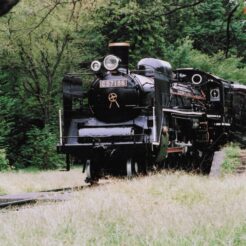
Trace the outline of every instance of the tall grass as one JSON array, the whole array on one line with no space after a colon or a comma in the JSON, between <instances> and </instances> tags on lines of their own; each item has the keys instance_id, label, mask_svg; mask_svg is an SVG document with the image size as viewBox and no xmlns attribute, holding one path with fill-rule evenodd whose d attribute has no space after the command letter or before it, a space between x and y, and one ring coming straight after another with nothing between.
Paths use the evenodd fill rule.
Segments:
<instances>
[{"instance_id":1,"label":"tall grass","mask_svg":"<svg viewBox=\"0 0 246 246\"><path fill-rule=\"evenodd\" d=\"M222 162L222 166L221 170L222 174L230 174L235 172L237 167L240 165L240 150L239 146L238 146L234 144L230 144L232 145L228 145L225 149L225 159L223 163Z\"/></svg>"},{"instance_id":2,"label":"tall grass","mask_svg":"<svg viewBox=\"0 0 246 246\"><path fill-rule=\"evenodd\" d=\"M79 186L83 183L84 179L84 175L82 175L82 169L72 169L70 172L64 172L56 170L57 171L39 171L34 169L26 171L8 172L0 173L0 195L7 194L26 192L32 192L51 189L57 188L61 188L69 186Z\"/></svg>"},{"instance_id":3,"label":"tall grass","mask_svg":"<svg viewBox=\"0 0 246 246\"><path fill-rule=\"evenodd\" d=\"M196 176L180 173L169 174L164 172L157 175L139 178L131 181L123 180L74 193L72 200L54 204L41 204L14 212L0 212L0 245L124 245L246 245L246 175L230 176L223 178L210 178L202 176Z\"/></svg>"}]
</instances>

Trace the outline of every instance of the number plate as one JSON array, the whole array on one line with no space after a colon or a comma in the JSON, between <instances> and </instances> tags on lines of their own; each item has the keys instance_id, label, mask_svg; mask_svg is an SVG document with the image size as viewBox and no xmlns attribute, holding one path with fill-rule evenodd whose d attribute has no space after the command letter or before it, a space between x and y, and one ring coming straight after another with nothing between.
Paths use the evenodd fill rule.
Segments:
<instances>
[{"instance_id":1,"label":"number plate","mask_svg":"<svg viewBox=\"0 0 246 246\"><path fill-rule=\"evenodd\" d=\"M99 85L100 88L107 88L122 87L127 87L127 80L119 79L117 80L100 80Z\"/></svg>"}]
</instances>

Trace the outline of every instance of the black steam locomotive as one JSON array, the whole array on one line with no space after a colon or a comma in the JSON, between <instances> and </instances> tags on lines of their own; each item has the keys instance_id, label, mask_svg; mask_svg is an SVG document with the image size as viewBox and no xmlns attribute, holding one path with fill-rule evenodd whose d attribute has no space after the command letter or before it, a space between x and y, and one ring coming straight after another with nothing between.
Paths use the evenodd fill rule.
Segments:
<instances>
[{"instance_id":1,"label":"black steam locomotive","mask_svg":"<svg viewBox=\"0 0 246 246\"><path fill-rule=\"evenodd\" d=\"M101 61L92 61L91 68L95 77L88 90L83 91L82 80L78 76L70 74L66 75L63 80L63 117L60 111L60 142L58 146L58 153L65 153L67 157L67 168L69 169L71 158L82 162L87 176L86 181L93 182L107 174L132 176L141 173L145 173L152 168L181 166L187 169L197 169L204 173L209 173L214 151L227 141L229 137L244 136L246 132L246 112L245 108L246 96L246 86L238 85L196 69L178 69L173 72L171 66L168 62L152 58L146 58L139 61L136 71L129 71L128 64L129 43L110 43L109 48L109 54Z\"/></svg>"}]
</instances>

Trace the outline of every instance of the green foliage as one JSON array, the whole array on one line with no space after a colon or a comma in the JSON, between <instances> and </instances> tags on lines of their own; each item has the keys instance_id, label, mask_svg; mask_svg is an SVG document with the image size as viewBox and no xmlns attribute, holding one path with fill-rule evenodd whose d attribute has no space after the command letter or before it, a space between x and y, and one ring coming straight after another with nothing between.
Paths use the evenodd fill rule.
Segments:
<instances>
[{"instance_id":1,"label":"green foliage","mask_svg":"<svg viewBox=\"0 0 246 246\"><path fill-rule=\"evenodd\" d=\"M32 159L27 160L28 153L31 153L31 140L36 141L32 128L42 128L48 125L56 124L58 108L60 103L60 99L61 81L64 73L74 67L79 55L72 42L78 18L77 12L80 7L76 2L74 7L72 3L63 3L59 1L48 0L37 3L29 0L23 0L15 9L14 13L1 18L0 27L1 32L0 39L0 84L1 88L0 95L0 145L6 149L7 156L12 166L25 166L33 164ZM50 164L43 154L44 162L43 166L39 161L38 166L46 168L55 166L57 164ZM50 135L48 138L46 146L44 139L42 143L45 148L51 147ZM48 160L52 159L51 153L47 153ZM55 148L52 148L53 154L55 156ZM56 143L54 136L53 141L54 147Z\"/></svg>"},{"instance_id":2,"label":"green foliage","mask_svg":"<svg viewBox=\"0 0 246 246\"><path fill-rule=\"evenodd\" d=\"M170 44L174 43L178 39L182 39L185 37L189 37L193 42L194 48L207 54L211 55L220 51L221 51L226 55L234 55L243 57L245 62L246 55L245 52L245 42L246 38L245 27L246 23L245 20L245 16L243 13L243 0L236 1L224 0L222 1L206 0L195 6L187 8L182 8L170 16L166 23L166 33L165 37ZM180 6L188 2L184 0L179 1ZM170 4L169 9L171 9L172 4Z\"/></svg>"},{"instance_id":3,"label":"green foliage","mask_svg":"<svg viewBox=\"0 0 246 246\"><path fill-rule=\"evenodd\" d=\"M28 139L26 145L22 147L21 156L21 160L20 160L23 165L24 162L25 166L33 166L37 167L41 169L53 169L58 167L65 163L63 163L63 161L62 157L58 155L55 151L56 146L57 142L57 138L56 136L47 125L44 129L32 128L27 134Z\"/></svg>"},{"instance_id":4,"label":"green foliage","mask_svg":"<svg viewBox=\"0 0 246 246\"><path fill-rule=\"evenodd\" d=\"M225 79L239 82L243 84L246 84L245 76L246 72L246 67L241 58L233 56L226 59L223 53L221 52L211 55L206 54L193 48L193 43L190 39L186 38L187 39L177 40L174 44L169 46L168 55L168 60L172 61L171 63L174 68L183 67L191 67L203 70L204 71L212 73Z\"/></svg>"},{"instance_id":5,"label":"green foliage","mask_svg":"<svg viewBox=\"0 0 246 246\"><path fill-rule=\"evenodd\" d=\"M105 48L109 42L118 41L118 42L126 41L130 42L131 46L130 56L131 62L135 64L141 58L150 56L159 58L163 57L166 45L164 33L165 29L165 26L163 26L164 16L157 18L152 18L152 14L156 13L156 11L162 11L164 7L161 5L160 1L154 1L160 5L153 5L153 3L141 3L141 1L118 1L114 0L108 5L99 6L90 17L92 23L88 32L82 32L85 43L86 46L90 44L90 53L101 55L105 55Z\"/></svg>"},{"instance_id":6,"label":"green foliage","mask_svg":"<svg viewBox=\"0 0 246 246\"><path fill-rule=\"evenodd\" d=\"M10 135L12 125L13 125L11 117L9 114L11 111L15 103L15 101L5 96L0 96L0 106L1 104L0 111L0 146L2 147L6 147L6 139L8 135L9 133Z\"/></svg>"},{"instance_id":7,"label":"green foliage","mask_svg":"<svg viewBox=\"0 0 246 246\"><path fill-rule=\"evenodd\" d=\"M238 146L234 145L229 145L231 146L227 146L225 150L226 156L224 161L222 165L222 173L225 174L231 173L235 172L236 168L240 165L240 148Z\"/></svg>"},{"instance_id":8,"label":"green foliage","mask_svg":"<svg viewBox=\"0 0 246 246\"><path fill-rule=\"evenodd\" d=\"M43 1L37 4L29 0L23 0L16 9L15 15L8 18L3 18L0 28L5 30L0 37L0 51L1 67L6 71L10 71L15 73L15 84L18 89L17 95L23 103L27 113L31 112L32 117L38 118L46 124L55 119L53 117L57 111L57 105L60 87L60 82L65 71L70 70L71 67L75 65L73 62L74 58L70 54L75 54L72 45L67 45L72 40L77 20L74 16L77 8L73 9L70 4L66 4L62 7L60 2L52 1ZM69 46L70 52L67 52Z\"/></svg>"},{"instance_id":9,"label":"green foliage","mask_svg":"<svg viewBox=\"0 0 246 246\"><path fill-rule=\"evenodd\" d=\"M29 167L25 167L25 168L20 170L19 168L18 172L21 173L19 172L28 173L34 174L42 172L41 170L40 172L40 168L36 166L27 166Z\"/></svg>"},{"instance_id":10,"label":"green foliage","mask_svg":"<svg viewBox=\"0 0 246 246\"><path fill-rule=\"evenodd\" d=\"M4 150L2 149L0 149L0 171L8 170L9 168L9 164L7 158L6 160L6 155Z\"/></svg>"},{"instance_id":11,"label":"green foliage","mask_svg":"<svg viewBox=\"0 0 246 246\"><path fill-rule=\"evenodd\" d=\"M13 114L11 114L15 109L16 102L15 98L9 97L7 93L8 89L6 88L7 80L7 73L0 70L0 118L0 147L6 147L5 140L6 140L6 136L10 133L12 125L13 125L12 120L13 122Z\"/></svg>"},{"instance_id":12,"label":"green foliage","mask_svg":"<svg viewBox=\"0 0 246 246\"><path fill-rule=\"evenodd\" d=\"M245 76L246 72L246 67L242 61L241 58L233 57L232 57L225 59L223 54L221 52L211 56L204 54L201 53L195 50L194 49L191 53L191 58L190 62L194 65L193 66L204 70L215 74L225 79L241 82L240 83L246 84Z\"/></svg>"},{"instance_id":13,"label":"green foliage","mask_svg":"<svg viewBox=\"0 0 246 246\"><path fill-rule=\"evenodd\" d=\"M226 48L224 46L225 42L225 38L226 33L224 29L224 17L225 13L224 4L222 1L217 1L209 0L206 1L195 9L195 13L193 15L193 22L190 26L186 27L186 32L191 38L194 42L194 47L204 52L209 53L214 53Z\"/></svg>"},{"instance_id":14,"label":"green foliage","mask_svg":"<svg viewBox=\"0 0 246 246\"><path fill-rule=\"evenodd\" d=\"M178 40L174 43L169 45L167 52L167 56L166 60L171 61L173 68L186 67L193 67L193 65L191 65L191 53L193 50L193 42L188 38L184 38L186 39L180 39Z\"/></svg>"}]
</instances>

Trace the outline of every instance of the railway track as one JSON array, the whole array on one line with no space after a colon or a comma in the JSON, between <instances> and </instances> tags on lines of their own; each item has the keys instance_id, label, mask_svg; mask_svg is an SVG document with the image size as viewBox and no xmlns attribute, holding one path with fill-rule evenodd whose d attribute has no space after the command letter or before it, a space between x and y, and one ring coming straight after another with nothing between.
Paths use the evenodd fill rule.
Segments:
<instances>
[{"instance_id":1,"label":"railway track","mask_svg":"<svg viewBox=\"0 0 246 246\"><path fill-rule=\"evenodd\" d=\"M97 187L99 185L104 185L108 183L106 182L101 182L100 184L96 184L90 185L89 184L85 185L72 187L68 187L56 189L45 190L38 192L32 192L15 194L5 195L0 196L0 210L3 209L14 209L25 205L34 204L38 202L52 202L65 201L71 199L72 195L72 192L77 191L79 191L85 189Z\"/></svg>"},{"instance_id":2,"label":"railway track","mask_svg":"<svg viewBox=\"0 0 246 246\"><path fill-rule=\"evenodd\" d=\"M72 197L72 193L76 191L80 191L86 189L90 189L105 185L112 183L112 179L114 183L116 179L104 178L106 179L102 179L97 183L89 184L85 184L81 186L67 187L62 188L45 190L37 192L31 192L15 194L3 195L0 196L0 210L2 209L13 210L17 210L22 206L43 202L53 202L66 201L71 199Z\"/></svg>"},{"instance_id":3,"label":"railway track","mask_svg":"<svg viewBox=\"0 0 246 246\"><path fill-rule=\"evenodd\" d=\"M34 199L1 199L0 197L0 209L6 208L9 207L18 206L25 205L33 203L36 203L36 200Z\"/></svg>"}]
</instances>

